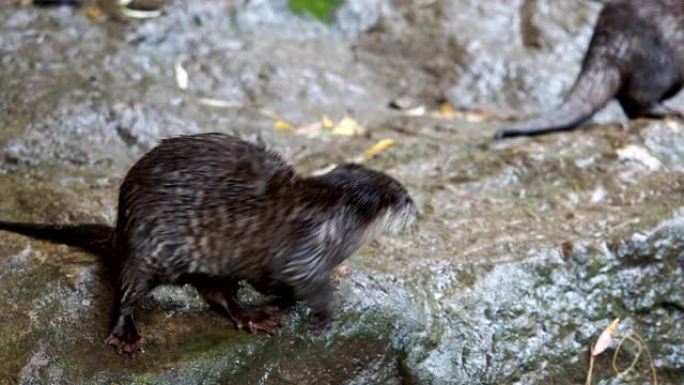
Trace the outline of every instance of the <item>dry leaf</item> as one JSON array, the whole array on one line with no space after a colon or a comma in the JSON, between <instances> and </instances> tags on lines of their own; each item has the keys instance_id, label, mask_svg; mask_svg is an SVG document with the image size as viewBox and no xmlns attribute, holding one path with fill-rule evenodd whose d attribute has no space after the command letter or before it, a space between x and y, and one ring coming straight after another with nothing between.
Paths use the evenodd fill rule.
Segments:
<instances>
[{"instance_id":1,"label":"dry leaf","mask_svg":"<svg viewBox=\"0 0 684 385\"><path fill-rule=\"evenodd\" d=\"M323 128L323 124L318 121L300 126L295 129L295 133L301 135L306 135L310 137L314 137L321 134Z\"/></svg>"},{"instance_id":2,"label":"dry leaf","mask_svg":"<svg viewBox=\"0 0 684 385\"><path fill-rule=\"evenodd\" d=\"M351 161L357 163L362 163L374 156L397 144L396 140L390 139L382 139L372 146L367 149L360 155ZM314 176L319 176L333 170L337 166L336 164L332 164L323 168L313 171L312 174Z\"/></svg>"},{"instance_id":3,"label":"dry leaf","mask_svg":"<svg viewBox=\"0 0 684 385\"><path fill-rule=\"evenodd\" d=\"M124 7L120 9L120 13L124 16L133 19L147 19L159 17L163 14L160 10L136 10Z\"/></svg>"},{"instance_id":4,"label":"dry leaf","mask_svg":"<svg viewBox=\"0 0 684 385\"><path fill-rule=\"evenodd\" d=\"M390 139L382 139L375 144L364 151L361 155L357 157L354 161L358 163L361 163L374 156L397 144L396 140Z\"/></svg>"},{"instance_id":5,"label":"dry leaf","mask_svg":"<svg viewBox=\"0 0 684 385\"><path fill-rule=\"evenodd\" d=\"M220 108L240 108L244 107L244 104L235 101L219 99L212 98L198 97L197 102L203 105Z\"/></svg>"},{"instance_id":6,"label":"dry leaf","mask_svg":"<svg viewBox=\"0 0 684 385\"><path fill-rule=\"evenodd\" d=\"M128 8L133 2L133 0L118 0L116 3L116 7L115 11L119 13L122 16L133 19L145 19L154 18L158 17L162 15L162 11L158 9L140 9Z\"/></svg>"},{"instance_id":7,"label":"dry leaf","mask_svg":"<svg viewBox=\"0 0 684 385\"><path fill-rule=\"evenodd\" d=\"M184 90L188 89L189 81L189 76L187 72L184 68L180 60L175 63L175 73L176 83L179 89Z\"/></svg>"},{"instance_id":8,"label":"dry leaf","mask_svg":"<svg viewBox=\"0 0 684 385\"><path fill-rule=\"evenodd\" d=\"M402 110L402 113L407 116L417 117L418 116L422 116L426 113L426 109L425 107L421 105L410 109Z\"/></svg>"},{"instance_id":9,"label":"dry leaf","mask_svg":"<svg viewBox=\"0 0 684 385\"><path fill-rule=\"evenodd\" d=\"M362 133L361 127L356 120L346 115L337 125L332 128L332 134L339 136L353 136Z\"/></svg>"},{"instance_id":10,"label":"dry leaf","mask_svg":"<svg viewBox=\"0 0 684 385\"><path fill-rule=\"evenodd\" d=\"M343 136L352 136L359 135L364 133L363 127L354 119L350 116L346 116L336 124L328 117L324 114L319 121L296 126L290 123L285 121L270 111L262 110L261 114L274 120L274 128L280 131L292 132L298 135L306 135L310 137Z\"/></svg>"},{"instance_id":11,"label":"dry leaf","mask_svg":"<svg viewBox=\"0 0 684 385\"><path fill-rule=\"evenodd\" d=\"M615 333L619 322L619 318L616 318L601 334L597 340L596 344L592 347L591 352L591 356L596 356L602 353L610 347L614 340Z\"/></svg>"},{"instance_id":12,"label":"dry leaf","mask_svg":"<svg viewBox=\"0 0 684 385\"><path fill-rule=\"evenodd\" d=\"M323 115L321 119L321 123L323 128L326 129L331 129L334 127L334 123L328 116L324 115Z\"/></svg>"},{"instance_id":13,"label":"dry leaf","mask_svg":"<svg viewBox=\"0 0 684 385\"><path fill-rule=\"evenodd\" d=\"M450 119L454 117L454 111L452 107L449 102L445 102L440 105L440 113L441 117L448 119Z\"/></svg>"},{"instance_id":14,"label":"dry leaf","mask_svg":"<svg viewBox=\"0 0 684 385\"><path fill-rule=\"evenodd\" d=\"M87 17L93 20L102 19L104 16L103 10L98 7L92 6L88 6L90 7L85 8L84 12Z\"/></svg>"},{"instance_id":15,"label":"dry leaf","mask_svg":"<svg viewBox=\"0 0 684 385\"><path fill-rule=\"evenodd\" d=\"M291 124L283 120L279 119L278 119L273 122L273 126L277 131L290 132L294 131L294 126Z\"/></svg>"},{"instance_id":16,"label":"dry leaf","mask_svg":"<svg viewBox=\"0 0 684 385\"><path fill-rule=\"evenodd\" d=\"M460 111L454 114L456 117L463 120L474 123L486 121L495 117L492 114L485 111L469 111L463 110L465 111Z\"/></svg>"},{"instance_id":17,"label":"dry leaf","mask_svg":"<svg viewBox=\"0 0 684 385\"><path fill-rule=\"evenodd\" d=\"M265 117L273 120L277 120L281 118L280 117L272 111L264 109L260 109L259 111L261 115Z\"/></svg>"}]
</instances>

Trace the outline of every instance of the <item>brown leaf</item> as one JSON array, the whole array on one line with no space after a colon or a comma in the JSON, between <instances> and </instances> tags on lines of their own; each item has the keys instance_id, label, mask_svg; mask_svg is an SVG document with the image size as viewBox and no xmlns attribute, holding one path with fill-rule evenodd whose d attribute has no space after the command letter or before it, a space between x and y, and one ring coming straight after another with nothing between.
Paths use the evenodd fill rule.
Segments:
<instances>
[{"instance_id":1,"label":"brown leaf","mask_svg":"<svg viewBox=\"0 0 684 385\"><path fill-rule=\"evenodd\" d=\"M592 347L591 352L591 356L596 356L602 353L610 347L614 340L615 333L619 322L619 318L616 318L601 334L597 340L596 344Z\"/></svg>"}]
</instances>

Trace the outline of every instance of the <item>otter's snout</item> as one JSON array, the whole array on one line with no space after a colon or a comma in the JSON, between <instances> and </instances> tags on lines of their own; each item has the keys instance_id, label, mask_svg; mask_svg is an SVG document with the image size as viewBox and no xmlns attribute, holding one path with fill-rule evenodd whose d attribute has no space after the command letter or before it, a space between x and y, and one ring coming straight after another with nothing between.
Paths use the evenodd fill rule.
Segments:
<instances>
[{"instance_id":1,"label":"otter's snout","mask_svg":"<svg viewBox=\"0 0 684 385\"><path fill-rule=\"evenodd\" d=\"M384 229L383 233L390 235L397 235L403 230L408 230L413 233L417 228L417 222L419 214L418 210L412 199L407 196L398 204L393 205L387 213Z\"/></svg>"}]
</instances>

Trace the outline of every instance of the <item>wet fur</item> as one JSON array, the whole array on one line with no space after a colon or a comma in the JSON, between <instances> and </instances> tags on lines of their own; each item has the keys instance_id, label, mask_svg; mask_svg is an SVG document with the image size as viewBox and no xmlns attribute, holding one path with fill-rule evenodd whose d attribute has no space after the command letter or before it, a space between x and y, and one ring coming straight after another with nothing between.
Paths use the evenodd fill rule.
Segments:
<instances>
[{"instance_id":1,"label":"wet fur","mask_svg":"<svg viewBox=\"0 0 684 385\"><path fill-rule=\"evenodd\" d=\"M78 0L32 0L32 4L36 6L80 6L82 5L82 1Z\"/></svg>"},{"instance_id":2,"label":"wet fur","mask_svg":"<svg viewBox=\"0 0 684 385\"><path fill-rule=\"evenodd\" d=\"M684 82L684 0L617 0L607 2L599 17L578 78L562 104L557 108L536 118L503 128L496 133L497 138L542 134L557 131L572 130L606 105L611 99L616 98L629 118L648 117L682 116L682 112L671 110L662 105L663 101L672 97L680 91Z\"/></svg>"},{"instance_id":3,"label":"wet fur","mask_svg":"<svg viewBox=\"0 0 684 385\"><path fill-rule=\"evenodd\" d=\"M113 252L120 260L119 286L114 326L107 342L115 346L119 352L134 354L143 345L132 316L136 305L154 287L164 284L191 284L216 308L224 312L238 325L253 331L270 331L277 323L277 308L250 309L237 300L237 282L244 279L261 292L281 297L280 307L299 299L311 307L323 323L330 317L330 274L333 268L351 255L379 229L404 225L412 220L415 208L404 187L386 174L351 164L339 166L323 176L302 178L276 154L263 148L223 134L203 134L165 140L139 160L129 171L120 188L117 223L113 233L104 225L37 225L0 222L0 228L54 241L75 245L100 253ZM86 240L89 233L95 238Z\"/></svg>"}]
</instances>

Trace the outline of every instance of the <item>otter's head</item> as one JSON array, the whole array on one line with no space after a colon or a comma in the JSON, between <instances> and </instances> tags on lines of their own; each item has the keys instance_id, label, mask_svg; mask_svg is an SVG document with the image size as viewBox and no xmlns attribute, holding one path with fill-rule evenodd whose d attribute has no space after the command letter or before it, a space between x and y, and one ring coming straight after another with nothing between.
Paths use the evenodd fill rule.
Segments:
<instances>
[{"instance_id":1,"label":"otter's head","mask_svg":"<svg viewBox=\"0 0 684 385\"><path fill-rule=\"evenodd\" d=\"M405 228L414 227L417 215L417 210L405 187L399 182L385 173L373 170L357 164L343 164L322 176L328 184L338 189L342 193L347 204L357 215L361 220L366 221L370 225L377 226L385 233L395 234Z\"/></svg>"}]
</instances>

